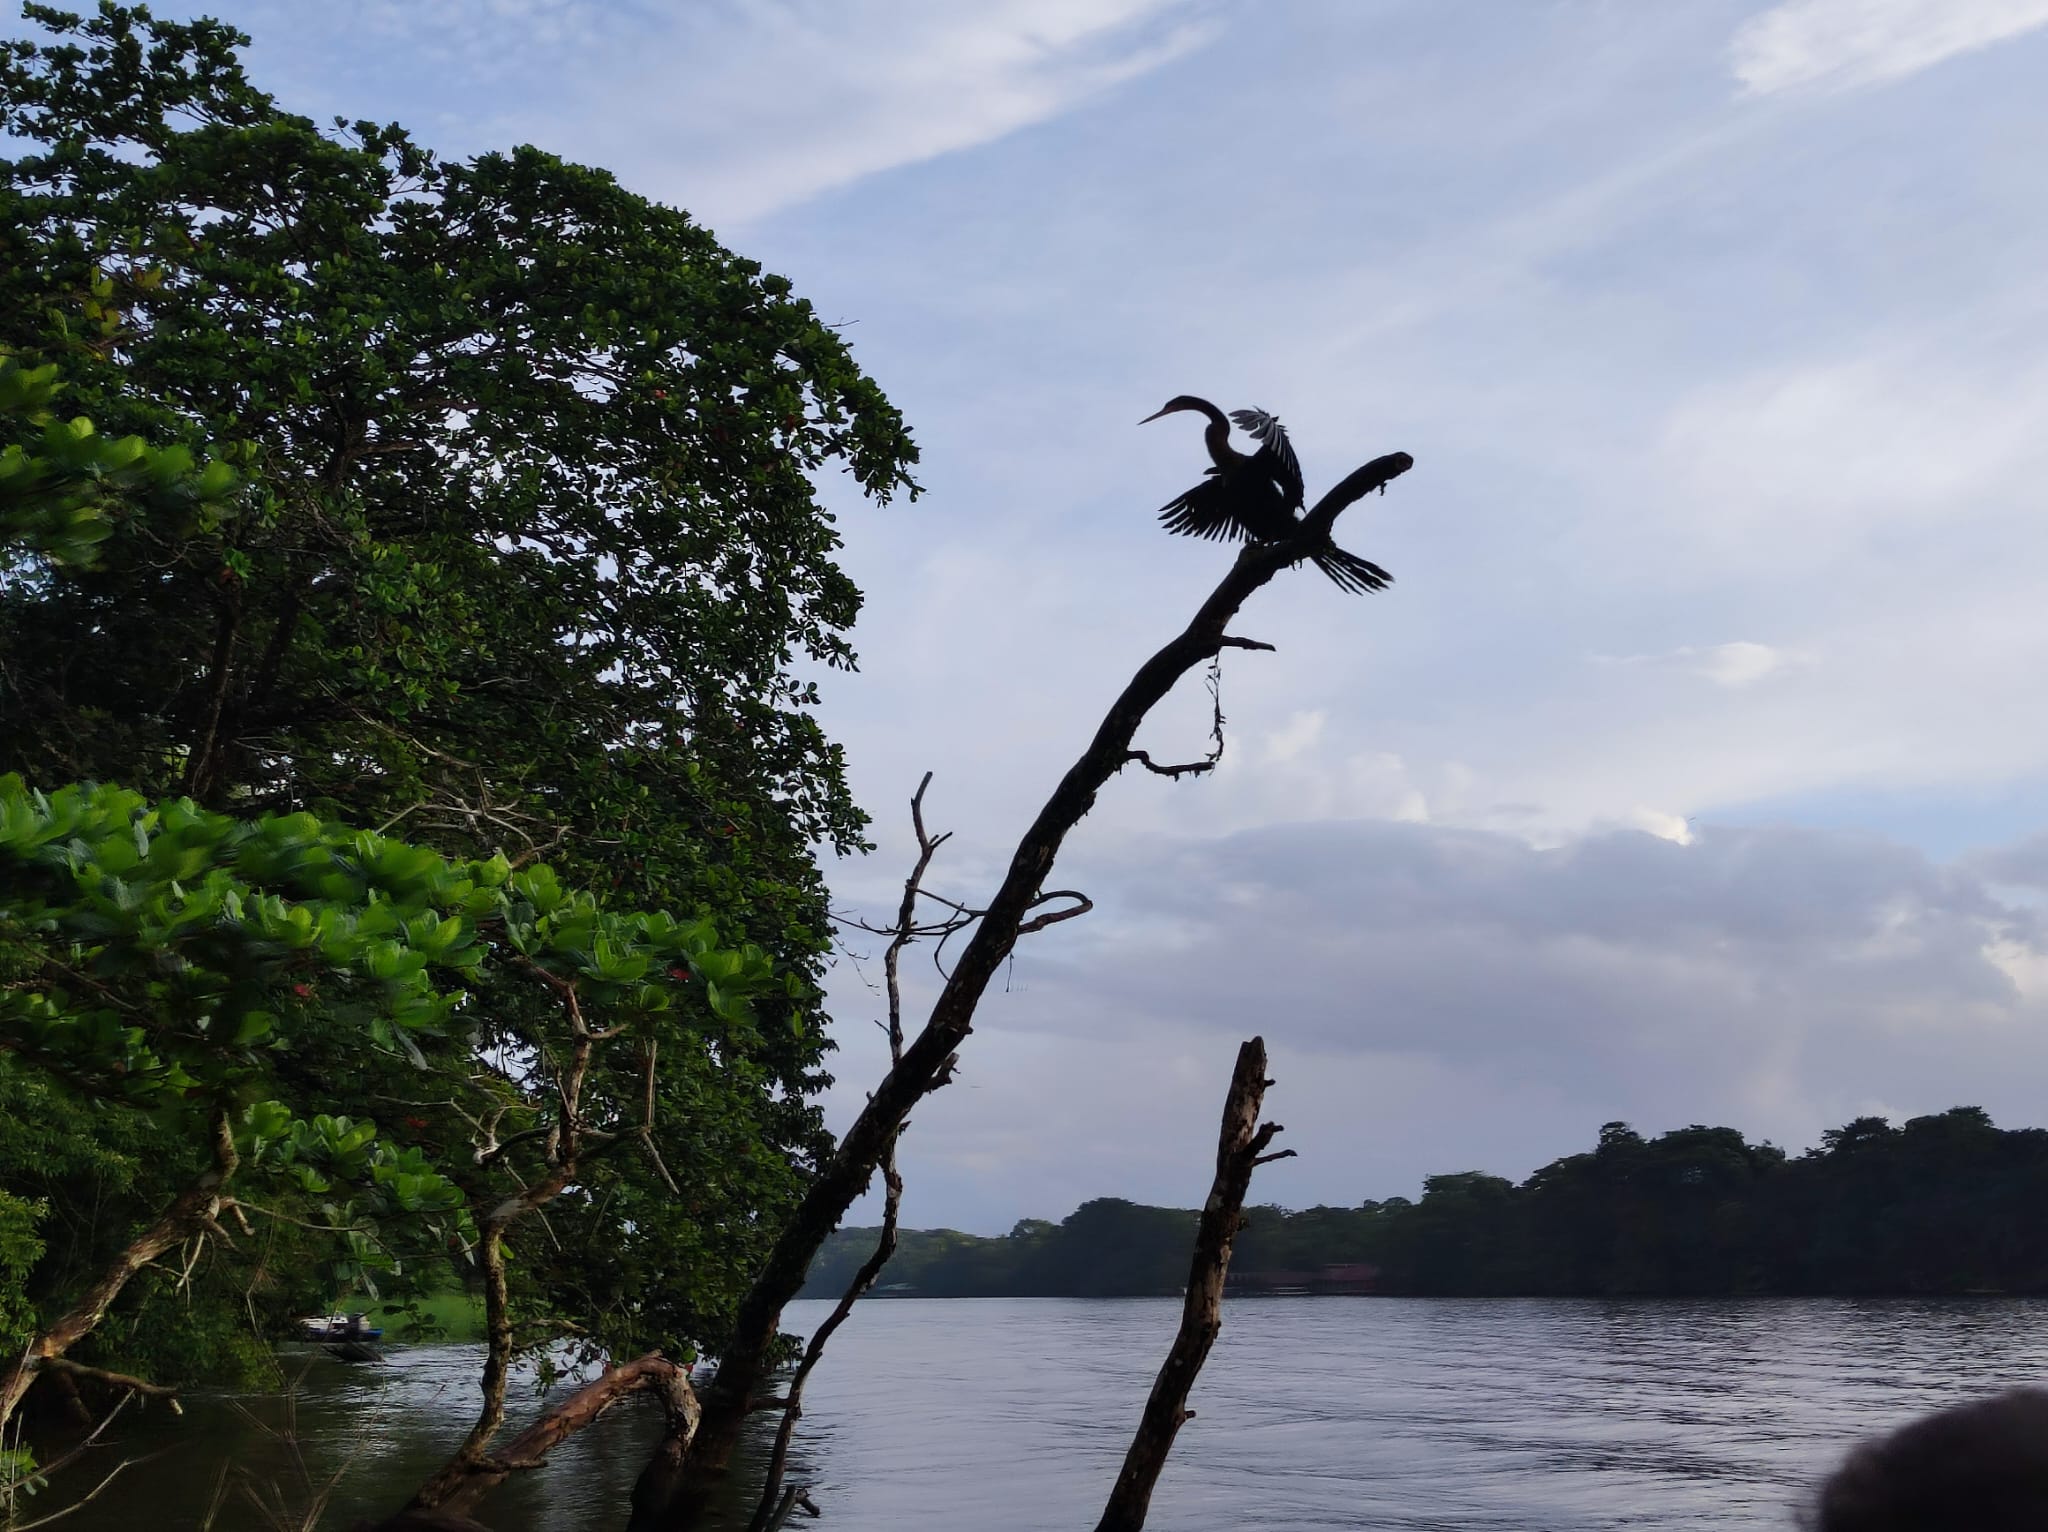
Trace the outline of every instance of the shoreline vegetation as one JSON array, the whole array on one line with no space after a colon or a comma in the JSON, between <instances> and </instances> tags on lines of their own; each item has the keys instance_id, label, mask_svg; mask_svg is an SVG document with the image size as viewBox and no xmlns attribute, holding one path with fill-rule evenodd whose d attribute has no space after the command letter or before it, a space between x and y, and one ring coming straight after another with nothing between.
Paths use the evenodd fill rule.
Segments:
<instances>
[{"instance_id":1,"label":"shoreline vegetation","mask_svg":"<svg viewBox=\"0 0 2048 1532\"><path fill-rule=\"evenodd\" d=\"M1603 1126L1593 1150L1555 1160L1519 1183L1476 1171L1428 1177L1419 1200L1397 1197L1352 1207L1254 1208L1238 1241L1230 1292L1322 1291L1424 1296L1920 1296L2048 1293L2048 1232L2032 1214L2048 1196L2048 1129L1999 1129L1980 1107L1962 1106L1895 1125L1865 1116L1824 1134L1821 1145L1795 1157L1730 1128L1692 1126L1647 1139L1622 1122ZM1197 1213L1100 1197L1058 1223L1027 1218L1002 1237L906 1228L873 1291L876 1297L1153 1296L1179 1293ZM800 1297L834 1296L874 1244L874 1229L844 1228L822 1248Z\"/></svg>"}]
</instances>

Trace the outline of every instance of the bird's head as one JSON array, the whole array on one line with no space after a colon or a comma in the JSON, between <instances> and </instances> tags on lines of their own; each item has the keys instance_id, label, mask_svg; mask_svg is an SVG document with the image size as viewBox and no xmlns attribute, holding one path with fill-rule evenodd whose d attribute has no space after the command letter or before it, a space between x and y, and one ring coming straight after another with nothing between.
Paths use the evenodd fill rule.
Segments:
<instances>
[{"instance_id":1,"label":"bird's head","mask_svg":"<svg viewBox=\"0 0 2048 1532\"><path fill-rule=\"evenodd\" d=\"M1222 419L1221 412L1210 402L1196 396L1180 395L1170 400L1159 410L1141 420L1140 424L1147 423L1172 413L1190 411L1201 413L1214 419Z\"/></svg>"}]
</instances>

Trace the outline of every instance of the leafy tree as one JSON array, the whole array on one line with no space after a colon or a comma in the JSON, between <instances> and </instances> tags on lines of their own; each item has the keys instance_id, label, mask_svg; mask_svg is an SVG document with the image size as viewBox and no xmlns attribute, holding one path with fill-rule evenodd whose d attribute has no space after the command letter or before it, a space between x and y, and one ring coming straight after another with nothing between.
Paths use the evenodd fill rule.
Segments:
<instances>
[{"instance_id":1,"label":"leafy tree","mask_svg":"<svg viewBox=\"0 0 2048 1532\"><path fill-rule=\"evenodd\" d=\"M806 992L756 947L722 947L713 921L610 911L593 895L566 890L544 863L516 870L502 854L469 863L302 813L242 818L177 799L157 807L129 789L75 785L47 795L0 776L0 1063L0 1312L12 1358L0 1373L0 1428L40 1377L151 1390L159 1385L78 1360L81 1353L188 1377L258 1353L264 1328L349 1289L406 1293L456 1259L480 1264L489 1326L484 1412L444 1479L458 1487L486 1461L514 1352L556 1334L567 1302L592 1353L647 1339L685 1355L717 1309L715 1278L673 1297L657 1278L633 1294L563 1291L544 1257L508 1271L507 1241L520 1219L552 1203L564 1223L627 1252L717 1208L702 1263L716 1273L759 1236L743 1215L787 1189L791 1166L760 1150L782 1109L762 1068L752 997ZM89 420L53 423L54 372L0 356L0 414L44 427L40 441L7 450L1 504L15 549L92 566L109 525L221 502L232 478L130 439L98 446ZM300 1105L417 1106L400 1120L425 1142L395 1142L372 1122ZM644 1149L669 1194L658 1204L602 1157L621 1147ZM692 1166L708 1145L756 1171L672 1178L663 1154ZM274 1226L252 1265L221 1220L231 1214L251 1236L251 1213ZM0 1464L0 1491L34 1487L34 1459L13 1449ZM176 1246L190 1252L175 1275L158 1263ZM697 1109L657 1123L682 1092ZM200 1249L222 1247L197 1275Z\"/></svg>"},{"instance_id":2,"label":"leafy tree","mask_svg":"<svg viewBox=\"0 0 2048 1532\"><path fill-rule=\"evenodd\" d=\"M502 856L463 865L400 842L297 815L240 820L180 800L153 809L127 789L70 787L46 798L5 777L0 797L0 1044L13 1059L3 1083L17 1111L32 1104L40 1076L46 1119L94 1122L89 1141L113 1149L138 1135L184 1168L184 1184L147 1229L93 1211L113 1252L82 1290L41 1269L36 1222L51 1200L9 1196L6 1269L19 1286L0 1300L0 1313L38 1312L22 1363L0 1376L0 1421L33 1381L97 1328L133 1278L173 1246L213 1239L232 1249L224 1212L277 1218L336 1237L320 1276L327 1290L376 1287L410 1246L429 1259L476 1247L484 1269L500 1407L504 1369L517 1342L502 1247L514 1222L577 1186L565 1213L620 1191L598 1159L621 1146L673 1154L697 1129L656 1134L654 1053L660 1039L690 1035L702 1067L753 1025L748 997L772 982L766 954L720 948L710 921L608 912L593 896L565 891L545 864L515 872ZM380 1138L375 1123L288 1104L331 1093L391 1101L406 1087L442 1092L484 1139L471 1165L445 1171L425 1146ZM501 1020L490 1002L523 981L555 1007L555 1028ZM11 1178L50 1177L33 1156L8 1166ZM617 1322L599 1313L589 1329L600 1348Z\"/></svg>"},{"instance_id":3,"label":"leafy tree","mask_svg":"<svg viewBox=\"0 0 2048 1532\"><path fill-rule=\"evenodd\" d=\"M863 829L803 668L852 664L846 633L858 607L814 480L836 466L877 499L908 489L915 454L898 416L805 301L678 213L533 148L446 163L390 125L314 126L247 81L234 29L106 2L90 19L29 5L45 37L0 45L0 285L0 338L34 407L3 415L14 462L36 453L74 495L41 530L23 523L0 589L0 765L39 787L96 780L246 819L311 812L326 833L376 825L462 864L486 864L501 847L521 876L544 854L564 879L630 905L710 912L706 953L757 954L780 975L739 1020L701 1004L636 1020L635 1046L599 1049L586 1081L594 1100L643 1112L649 1090L670 1151L606 1156L607 1193L549 1211L567 1254L524 1250L509 1279L538 1325L575 1323L599 1349L715 1342L748 1265L825 1140L814 1106L826 1045L815 984L828 924L812 846L858 847ZM414 1144L449 1165L497 1108L388 1073L480 1041L425 1039L399 1026L397 1054L328 1059L337 1112L387 1123L400 1097ZM565 997L515 963L485 962L464 983L517 1058L558 1042ZM161 445L156 459L92 458L132 436ZM74 447L50 433L67 414L100 423ZM547 1140L544 1131L493 1162L504 1171ZM678 985L724 982L687 964ZM49 365L71 391L57 409Z\"/></svg>"},{"instance_id":4,"label":"leafy tree","mask_svg":"<svg viewBox=\"0 0 2048 1532\"><path fill-rule=\"evenodd\" d=\"M805 842L856 845L862 825L792 660L845 664L857 594L830 559L837 541L808 474L837 459L875 494L903 485L912 451L895 414L788 283L725 251L685 216L533 149L444 164L395 129L365 123L323 134L245 81L228 27L152 21L138 8L107 5L89 22L30 6L64 45L9 44L0 58L0 129L44 151L9 162L0 189L0 340L73 372L85 412L115 428L209 447L260 469L267 494L217 524L139 524L90 577L42 583L10 607L11 687L27 732L17 762L41 778L121 775L146 791L319 810L369 825L403 813L413 833L554 838L637 893L760 871L815 889ZM109 721L88 759L77 759L80 716Z\"/></svg>"},{"instance_id":5,"label":"leafy tree","mask_svg":"<svg viewBox=\"0 0 2048 1532\"><path fill-rule=\"evenodd\" d=\"M15 1264L19 1307L37 1310L34 1333L0 1380L0 1422L17 1406L30 1383L97 1328L135 1275L173 1247L212 1236L233 1243L219 1222L231 1179L268 1171L293 1193L318 1201L323 1224L342 1236L327 1279L348 1286L398 1266L390 1235L417 1217L433 1251L446 1246L434 1218L459 1213L463 1194L416 1149L379 1141L374 1125L326 1113L302 1115L279 1099L284 1068L316 1068L325 1053L444 1032L454 1003L432 989L428 965L469 966L478 958L461 919L444 919L383 845L369 846L353 870L336 865L328 840L302 818L251 825L178 804L160 815L123 790L69 788L47 798L0 777L0 961L9 977L0 997L0 1044L14 1060L5 1087L17 1114L40 1103L34 1120L92 1124L88 1137L106 1153L140 1141L182 1185L146 1229L98 1215L113 1253L82 1284L53 1282L39 1260ZM8 1163L10 1179L43 1185L69 1167L46 1152ZM342 1003L300 1004L322 980L352 991ZM16 1077L25 1062L43 1079Z\"/></svg>"},{"instance_id":6,"label":"leafy tree","mask_svg":"<svg viewBox=\"0 0 2048 1532\"><path fill-rule=\"evenodd\" d=\"M0 447L0 561L0 568L38 558L60 567L94 563L100 544L115 531L116 519L132 509L146 511L160 522L167 517L217 514L236 485L234 471L221 462L196 469L191 454L182 448L154 449L137 436L112 441L99 435L89 419L58 420L54 408L61 392L56 364L32 368L0 350L0 417L29 439Z\"/></svg>"},{"instance_id":7,"label":"leafy tree","mask_svg":"<svg viewBox=\"0 0 2048 1532\"><path fill-rule=\"evenodd\" d=\"M1478 1172L1429 1177L1419 1201L1397 1197L1352 1208L1256 1209L1239 1243L1234 1271L1313 1274L1326 1265L1369 1264L1385 1292L1429 1294L1673 1295L2048 1292L2048 1239L2033 1211L2048 1192L2048 1130L1999 1130L1980 1108L1964 1106L1893 1125L1867 1116L1824 1134L1821 1146L1796 1159L1730 1129L1695 1125L1648 1139L1622 1122L1604 1125L1591 1151L1554 1160L1518 1185ZM1181 1278L1158 1252L1190 1214L1099 1198L1058 1226L1028 1219L1000 1239L906 1229L882 1280L930 1297L964 1294L1173 1293ZM807 1295L833 1296L874 1243L873 1230L843 1230L826 1245L811 1273Z\"/></svg>"}]
</instances>

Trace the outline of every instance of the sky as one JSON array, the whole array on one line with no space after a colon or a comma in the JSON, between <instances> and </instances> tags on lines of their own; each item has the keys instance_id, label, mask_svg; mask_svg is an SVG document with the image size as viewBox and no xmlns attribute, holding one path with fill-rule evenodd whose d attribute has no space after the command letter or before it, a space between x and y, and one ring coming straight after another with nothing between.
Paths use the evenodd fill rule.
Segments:
<instances>
[{"instance_id":1,"label":"sky","mask_svg":"<svg viewBox=\"0 0 2048 1532\"><path fill-rule=\"evenodd\" d=\"M1340 522L1338 539L1396 572L1391 591L1359 599L1298 570L1257 596L1234 629L1278 647L1225 659L1228 752L1208 779L1119 778L1067 845L1056 882L1088 891L1095 913L1028 938L982 1009L957 1082L917 1109L904 1149L907 1224L995 1232L1102 1195L1194 1206L1206 1191L1222 1094L1239 1039L1264 1034L1291 1160L1261 1171L1253 1197L1296 1207L1418 1193L1425 1174L1480 1169L1519 1178L1621 1119L1646 1132L1711 1122L1799 1150L1850 1117L1982 1105L2007 1126L2048 1123L2048 517L2047 0L823 0L219 0L206 8L254 33L253 73L295 110L397 119L449 155L528 142L605 167L796 282L906 414L923 452L921 500L874 508L831 479L849 570L867 593L858 676L828 678L824 716L875 819L876 853L828 869L846 912L886 919L910 859L905 800L928 769L932 824L953 829L931 886L974 903L1132 668L1181 626L1229 560L1216 545L1164 536L1152 518L1204 465L1194 417L1135 422L1183 391L1281 415L1316 491L1381 452L1413 453L1415 470ZM882 1066L875 943L852 932L833 985L841 1123ZM1159 754L1200 754L1209 702L1191 682L1140 735ZM933 993L933 967L912 954L912 1005Z\"/></svg>"}]
</instances>

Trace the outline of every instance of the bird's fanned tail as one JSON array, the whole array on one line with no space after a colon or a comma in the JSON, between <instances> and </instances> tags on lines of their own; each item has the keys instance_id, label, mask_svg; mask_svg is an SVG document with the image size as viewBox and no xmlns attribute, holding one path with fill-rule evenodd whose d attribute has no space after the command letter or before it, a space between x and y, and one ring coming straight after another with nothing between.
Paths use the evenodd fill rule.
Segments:
<instances>
[{"instance_id":1,"label":"bird's fanned tail","mask_svg":"<svg viewBox=\"0 0 2048 1532\"><path fill-rule=\"evenodd\" d=\"M1388 571L1368 560L1332 545L1311 556L1311 561L1342 590L1360 594L1384 589L1392 583L1393 577Z\"/></svg>"}]
</instances>

